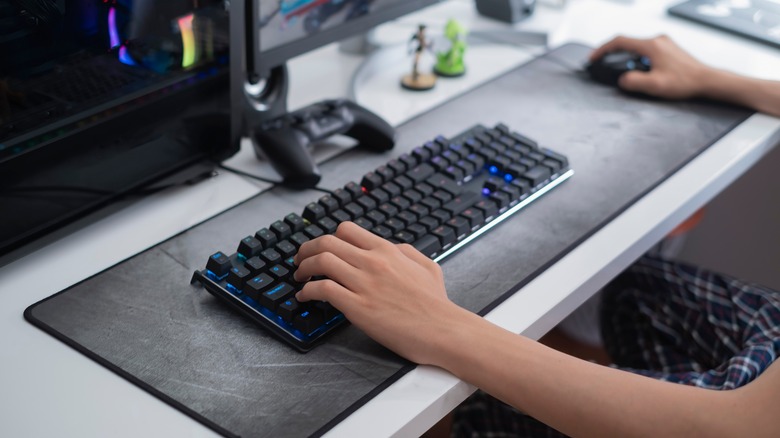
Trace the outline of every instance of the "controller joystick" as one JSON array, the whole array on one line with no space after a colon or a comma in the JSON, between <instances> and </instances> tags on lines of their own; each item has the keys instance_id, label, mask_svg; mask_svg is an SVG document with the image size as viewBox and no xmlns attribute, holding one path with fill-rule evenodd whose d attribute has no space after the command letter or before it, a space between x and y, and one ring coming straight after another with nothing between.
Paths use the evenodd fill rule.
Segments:
<instances>
[{"instance_id":1,"label":"controller joystick","mask_svg":"<svg viewBox=\"0 0 780 438\"><path fill-rule=\"evenodd\" d=\"M255 151L258 157L267 156L276 171L282 176L284 185L295 188L308 188L316 186L322 176L308 151L311 144L339 134L350 137L358 141L359 145L379 152L389 150L394 146L395 130L379 116L351 101L341 99L322 101L265 122L256 127L253 133Z\"/></svg>"}]
</instances>

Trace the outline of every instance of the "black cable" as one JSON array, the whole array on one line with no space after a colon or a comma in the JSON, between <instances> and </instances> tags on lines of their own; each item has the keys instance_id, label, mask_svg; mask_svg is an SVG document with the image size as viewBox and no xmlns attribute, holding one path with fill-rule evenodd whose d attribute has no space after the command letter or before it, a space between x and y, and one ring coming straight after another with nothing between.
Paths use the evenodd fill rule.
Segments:
<instances>
[{"instance_id":1,"label":"black cable","mask_svg":"<svg viewBox=\"0 0 780 438\"><path fill-rule=\"evenodd\" d=\"M43 186L12 187L4 189L0 189L0 197L16 197L25 196L26 193L36 193L49 194L53 192L71 192L89 195L116 196L124 197L150 195L170 188L186 185L192 185L209 177L215 176L214 172L210 170L193 177L187 180L163 185L155 187L148 187L136 189L124 192L98 189L90 187L78 186Z\"/></svg>"},{"instance_id":2,"label":"black cable","mask_svg":"<svg viewBox=\"0 0 780 438\"><path fill-rule=\"evenodd\" d=\"M241 170L226 166L220 163L215 163L217 167L235 174L257 180L271 184L275 187L280 186L284 186L284 183L281 181L272 180L264 177L245 172ZM333 195L333 191L323 188L314 186L316 187L310 187L309 189L318 191Z\"/></svg>"}]
</instances>

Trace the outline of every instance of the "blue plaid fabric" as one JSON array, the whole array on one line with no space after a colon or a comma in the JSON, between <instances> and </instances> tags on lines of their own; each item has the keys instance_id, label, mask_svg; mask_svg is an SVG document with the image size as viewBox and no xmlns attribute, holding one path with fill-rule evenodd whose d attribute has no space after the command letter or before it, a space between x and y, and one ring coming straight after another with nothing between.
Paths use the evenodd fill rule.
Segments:
<instances>
[{"instance_id":1,"label":"blue plaid fabric","mask_svg":"<svg viewBox=\"0 0 780 438\"><path fill-rule=\"evenodd\" d=\"M780 355L780 292L702 269L645 255L604 289L601 310L602 339L615 367L662 380L711 389L726 390L740 387L755 379ZM558 437L564 435L482 392L478 392L455 410L452 435L458 437Z\"/></svg>"}]
</instances>

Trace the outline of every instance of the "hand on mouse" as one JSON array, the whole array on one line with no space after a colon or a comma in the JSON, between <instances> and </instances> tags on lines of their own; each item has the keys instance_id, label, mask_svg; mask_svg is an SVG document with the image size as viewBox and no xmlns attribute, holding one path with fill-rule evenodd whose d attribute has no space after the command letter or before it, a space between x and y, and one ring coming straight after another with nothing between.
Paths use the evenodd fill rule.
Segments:
<instances>
[{"instance_id":1,"label":"hand on mouse","mask_svg":"<svg viewBox=\"0 0 780 438\"><path fill-rule=\"evenodd\" d=\"M652 68L650 72L633 71L623 74L620 78L618 85L626 91L639 92L659 97L671 99L683 99L702 96L705 92L703 84L708 81L702 80L711 74L712 70L684 51L667 36L661 36L650 39L635 39L622 36L618 36L594 51L590 56L591 63L608 53L618 51L630 51L649 58L652 64Z\"/></svg>"},{"instance_id":2,"label":"hand on mouse","mask_svg":"<svg viewBox=\"0 0 780 438\"><path fill-rule=\"evenodd\" d=\"M299 301L320 300L328 301L345 314L352 323L376 340L404 357L417 363L439 365L446 355L444 350L452 347L453 332L468 329L468 321L481 318L457 306L448 299L441 269L438 265L408 244L395 245L350 222L340 224L334 235L326 235L303 244L294 259L298 268L295 274L296 281L303 281L315 276L325 275L329 279L309 281L296 296Z\"/></svg>"}]
</instances>

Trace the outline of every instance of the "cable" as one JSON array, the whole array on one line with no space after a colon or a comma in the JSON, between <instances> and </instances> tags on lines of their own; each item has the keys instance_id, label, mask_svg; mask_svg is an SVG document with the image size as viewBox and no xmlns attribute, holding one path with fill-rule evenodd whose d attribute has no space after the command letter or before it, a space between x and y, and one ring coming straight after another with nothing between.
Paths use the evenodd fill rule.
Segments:
<instances>
[{"instance_id":1,"label":"cable","mask_svg":"<svg viewBox=\"0 0 780 438\"><path fill-rule=\"evenodd\" d=\"M148 187L136 189L124 192L98 189L90 187L80 186L43 186L12 187L5 189L0 189L0 197L16 197L23 196L27 193L40 193L44 195L59 192L70 192L88 195L117 196L121 197L142 196L156 193L171 188L186 185L192 185L205 179L216 175L213 171L209 170L186 180L154 187Z\"/></svg>"},{"instance_id":2,"label":"cable","mask_svg":"<svg viewBox=\"0 0 780 438\"><path fill-rule=\"evenodd\" d=\"M264 177L245 172L241 170L226 166L221 163L215 163L217 167L235 174L257 180L271 184L274 187L280 186L284 186L284 182L272 180ZM314 186L316 187L310 187L309 189L326 193L333 196L333 191L323 188Z\"/></svg>"}]
</instances>

